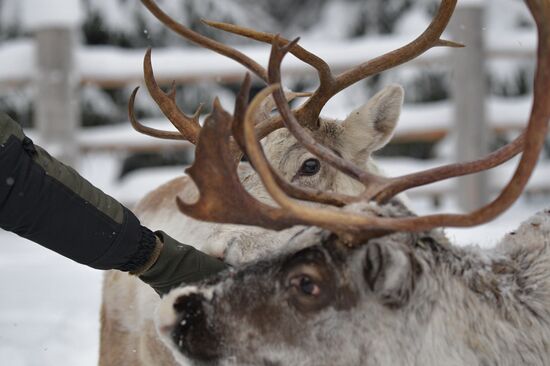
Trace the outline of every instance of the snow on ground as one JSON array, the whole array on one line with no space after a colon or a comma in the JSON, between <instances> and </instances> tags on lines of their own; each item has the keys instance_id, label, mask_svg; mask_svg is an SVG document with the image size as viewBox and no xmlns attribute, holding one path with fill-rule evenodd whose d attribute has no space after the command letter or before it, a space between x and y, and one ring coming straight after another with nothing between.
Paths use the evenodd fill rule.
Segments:
<instances>
[{"instance_id":1,"label":"snow on ground","mask_svg":"<svg viewBox=\"0 0 550 366\"><path fill-rule=\"evenodd\" d=\"M77 264L12 234L0 230L0 303L0 364L7 366L93 366L97 365L99 324L99 312L101 281L101 273Z\"/></svg>"}]
</instances>

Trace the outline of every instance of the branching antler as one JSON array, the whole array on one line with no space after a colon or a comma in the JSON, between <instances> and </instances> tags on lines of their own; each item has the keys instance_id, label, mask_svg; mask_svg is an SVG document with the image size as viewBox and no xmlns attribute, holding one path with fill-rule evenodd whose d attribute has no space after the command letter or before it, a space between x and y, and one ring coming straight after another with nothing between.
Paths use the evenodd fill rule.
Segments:
<instances>
[{"instance_id":1,"label":"branching antler","mask_svg":"<svg viewBox=\"0 0 550 366\"><path fill-rule=\"evenodd\" d=\"M143 65L145 82L150 94L163 113L179 132L158 130L145 126L138 121L134 112L135 97L139 88L134 89L129 101L129 117L134 128L140 132L157 138L177 140L187 140L193 144L197 143L200 130L199 117L202 110L202 104L192 116L188 116L179 109L175 100L176 94L174 84L167 94L161 89L156 81L151 60L151 52L149 48L145 55ZM233 48L197 33L177 22L159 8L153 0L143 0L141 1L156 18L172 30L186 39L200 46L211 50L234 60L242 65L265 82L267 82L267 70L256 62L241 52ZM262 124L257 127L257 134L261 139L276 129L271 121L265 122L270 118L266 118L273 107L271 102L267 102L264 108L258 112L261 116ZM310 93L290 93L286 94L289 101L297 97L310 96Z\"/></svg>"},{"instance_id":2,"label":"branching antler","mask_svg":"<svg viewBox=\"0 0 550 366\"><path fill-rule=\"evenodd\" d=\"M138 89L137 87L132 94L129 103L129 117L134 128L140 132L158 138L178 140L187 140L193 144L197 144L200 129L199 121L202 105L196 110L193 116L188 116L181 111L175 101L176 96L175 85L167 94L159 87L155 79L151 61L151 50L147 49L144 59L144 79L150 94L163 113L179 132L157 130L143 125L135 118L134 107L135 99ZM237 50L193 31L177 22L159 8L153 0L142 0L142 2L153 15L169 28L186 39L202 47L210 49L234 60L241 64L267 83L267 73L266 69L250 58ZM261 138L272 130L264 128L258 130Z\"/></svg>"},{"instance_id":3,"label":"branching antler","mask_svg":"<svg viewBox=\"0 0 550 366\"><path fill-rule=\"evenodd\" d=\"M311 136L297 121L285 101L280 99L280 93L276 91L274 97L286 126L292 133L297 140L301 143L313 154L332 165L345 174L355 179L365 185L366 191L355 200L375 200L380 203L384 203L399 193L411 188L454 177L480 172L497 166L509 160L523 150L525 139L525 132L509 144L481 159L472 162L452 164L398 177L390 178L374 174L363 169L352 162L344 159L329 149L315 141ZM280 83L281 79L280 70L280 65L285 54L285 49L277 46L273 46L271 58L270 56L269 77L273 83ZM275 38L274 45L280 43ZM298 40L294 40L290 45Z\"/></svg>"},{"instance_id":4,"label":"branching antler","mask_svg":"<svg viewBox=\"0 0 550 366\"><path fill-rule=\"evenodd\" d=\"M391 219L339 212L332 209L312 209L297 204L283 195L274 184L269 171L265 169L257 169L272 197L283 207L311 224L323 227L347 235L353 231L355 238L369 237L372 232L387 231L421 231L443 226L463 227L477 225L490 221L512 205L522 192L535 167L547 133L550 116L549 92L546 87L550 82L550 4L527 0L531 10L539 14L535 16L539 38L533 104L529 122L525 132L513 142L501 149L477 161L446 166L398 178L390 179L371 175L366 182L361 179L361 175L354 172L351 163L339 160L335 153L302 136L304 132L281 95L281 87L270 87L269 92L274 91L274 97L280 112L287 126L294 134L310 151L328 162L339 170L367 184L367 189L360 199L365 200L376 199L380 201L386 201L405 189L441 180L484 170L504 162L523 150L523 154L513 177L497 198L490 203L469 214L443 214L420 217ZM270 82L280 82L280 63L287 49L278 46L276 39L273 43L269 70ZM247 138L247 147L249 156L256 166L267 164L261 152L256 149L260 146ZM347 226L347 231L340 231Z\"/></svg>"},{"instance_id":5,"label":"branching antler","mask_svg":"<svg viewBox=\"0 0 550 366\"><path fill-rule=\"evenodd\" d=\"M456 4L456 0L443 0L432 22L423 34L405 46L345 71L338 75L334 75L329 66L324 60L311 52L296 44L288 51L299 59L317 70L320 82L319 86L309 99L298 108L295 112L298 121L304 126L310 129L316 129L318 125L318 117L325 104L337 93L358 81L379 73L404 63L420 55L433 47L445 46L450 47L463 47L457 43L441 39L441 35L446 27L453 12ZM207 48L230 58L241 64L264 81L268 82L267 70L239 51L195 32L177 22L159 8L153 0L142 0L143 4L163 23L175 32L190 41L202 47ZM250 38L262 42L271 43L276 39L280 46L288 44L288 40L275 35L225 23L203 20L206 24L225 31ZM259 136L265 136L275 130L284 126L279 116L262 121L257 128Z\"/></svg>"},{"instance_id":6,"label":"branching antler","mask_svg":"<svg viewBox=\"0 0 550 366\"><path fill-rule=\"evenodd\" d=\"M449 166L414 174L414 183L402 183L404 179L393 181L375 176L380 182L377 190L368 190L356 199L368 200L382 197L386 200L394 196L397 190L393 187L410 187L427 182L440 180L470 172L479 171L498 164L516 154L520 150L524 151L514 175L498 197L488 204L469 214L441 214L418 217L388 218L346 211L330 207L321 208L304 205L290 197L281 186L276 174L268 162L254 131L254 116L263 100L273 93L278 109L289 128L294 133L293 127L301 128L284 97L283 91L279 83L274 83L258 94L246 111L242 131L243 137L241 142L245 147L250 160L268 191L280 208L270 207L268 209L255 207L255 213L261 217L274 217L282 214L285 219L278 223L264 219L260 225L266 228L275 229L292 225L306 224L323 227L335 233L348 242L355 243L393 231L422 231L443 226L466 227L480 224L491 220L508 208L519 197L536 165L548 128L550 117L550 100L546 87L550 82L550 24L543 20L550 19L550 7L530 0L531 10L541 12L545 17L536 17L539 34L539 45L533 105L527 128L524 134L507 146L477 161L459 165ZM269 76L272 81L280 81L280 63L283 57L294 46L295 40L280 47L280 42L275 38L272 45L272 54L270 60ZM349 167L349 163L333 160L333 152L329 153L314 141L301 138L294 135L312 151L316 151L319 157L327 161L336 168L352 176L365 177L360 173L355 173ZM236 135L240 134L240 129L236 128Z\"/></svg>"},{"instance_id":7,"label":"branching antler","mask_svg":"<svg viewBox=\"0 0 550 366\"><path fill-rule=\"evenodd\" d=\"M441 36L449 21L456 5L456 0L443 0L433 20L426 30L418 37L407 45L349 69L338 75L334 75L327 63L317 56L298 45L292 46L289 50L294 56L315 68L319 74L320 85L310 98L294 112L298 121L303 125L313 129L317 124L318 118L323 107L333 96L344 89L361 80L377 74L407 62L419 56L434 47L464 47L458 43L441 39ZM203 21L207 24L216 28L262 42L269 43L276 42L280 47L290 42L276 35L257 31L225 23L209 21ZM282 122L278 122L271 127L282 127Z\"/></svg>"},{"instance_id":8,"label":"branching antler","mask_svg":"<svg viewBox=\"0 0 550 366\"><path fill-rule=\"evenodd\" d=\"M176 100L176 92L174 83L169 93L165 93L157 84L154 74L151 61L151 49L148 49L144 58L144 77L146 85L151 96L163 113L177 129L180 133L174 132L157 130L143 125L136 118L134 112L134 106L135 100L139 87L135 88L129 100L129 115L132 125L136 130L149 136L166 139L187 140L193 144L197 143L199 133L201 128L199 123L199 119L202 108L201 104L192 117L188 116L181 111L177 105Z\"/></svg>"},{"instance_id":9,"label":"branching antler","mask_svg":"<svg viewBox=\"0 0 550 366\"><path fill-rule=\"evenodd\" d=\"M199 188L200 200L191 204L178 200L178 205L184 213L198 219L224 223L255 225L270 229L278 230L295 225L316 225L330 230L351 243L360 241L394 231L422 231L442 226L467 227L487 222L506 210L520 195L534 169L546 135L550 118L550 100L547 88L550 83L550 3L546 0L525 0L536 21L539 36L533 105L528 125L524 133L508 145L476 161L458 164L453 164L395 178L386 178L365 171L315 141L306 129L316 125L319 113L327 101L336 93L360 80L408 61L433 47L443 46L460 47L457 43L440 39L456 5L456 0L443 0L435 17L424 33L408 45L362 64L335 76L325 62L297 44L298 40L288 41L277 36L221 23L206 22L212 26L264 42L272 42L272 49L268 71L253 63L244 55L197 34L175 22L164 13L150 0L141 0L159 19L180 34L194 42L235 59L270 84L247 106L251 78L246 77L236 102L234 117L224 111L216 100L212 113L200 130L197 113L191 117L185 115L176 107L174 89L168 93L162 92L155 81L148 51L144 63L147 86L159 106L176 127L180 133L154 130L141 125L134 118L132 108L135 90L130 103L130 114L133 124L146 133L159 137L185 139L197 141L197 159L188 172ZM449 178L486 170L504 162L523 151L522 156L514 175L498 197L488 204L469 214L441 214L418 217L392 218L379 217L365 213L355 213L335 208L360 200L384 203L399 193L411 188ZM283 180L269 164L258 139L283 124L312 153L344 173L364 184L366 190L357 197L296 187ZM321 81L320 86L306 102L295 111L291 110L281 84L281 62L288 52L317 69ZM238 161L231 157L239 148L247 154L267 190L279 207L275 207L259 202L244 189L236 172ZM272 93L280 115L258 125L256 116L261 115L265 121L272 107L266 100ZM305 205L295 199L323 203L328 207Z\"/></svg>"},{"instance_id":10,"label":"branching antler","mask_svg":"<svg viewBox=\"0 0 550 366\"><path fill-rule=\"evenodd\" d=\"M197 202L189 204L177 197L177 203L179 208L183 213L196 219L214 222L253 225L272 228L278 230L293 226L298 222L293 220L282 210L269 206L258 201L247 192L242 185L237 174L235 161L230 158L231 146L231 130L232 118L221 106L217 100L215 100L212 114L206 120L196 150L195 163L185 171L192 178L199 190L200 196ZM243 102L242 98L239 103Z\"/></svg>"}]
</instances>

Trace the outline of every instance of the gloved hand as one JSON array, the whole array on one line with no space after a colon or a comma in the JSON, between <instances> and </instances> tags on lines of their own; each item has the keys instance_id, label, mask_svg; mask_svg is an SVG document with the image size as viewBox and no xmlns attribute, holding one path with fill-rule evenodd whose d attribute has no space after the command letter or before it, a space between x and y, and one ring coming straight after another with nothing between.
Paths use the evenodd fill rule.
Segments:
<instances>
[{"instance_id":1,"label":"gloved hand","mask_svg":"<svg viewBox=\"0 0 550 366\"><path fill-rule=\"evenodd\" d=\"M180 243L161 231L156 231L157 245L151 256L149 262L141 269L130 273L138 276L143 281L149 285L160 295L168 293L172 288L180 286L183 283L189 283L201 280L226 269L228 266L223 262L198 250L191 246Z\"/></svg>"}]
</instances>

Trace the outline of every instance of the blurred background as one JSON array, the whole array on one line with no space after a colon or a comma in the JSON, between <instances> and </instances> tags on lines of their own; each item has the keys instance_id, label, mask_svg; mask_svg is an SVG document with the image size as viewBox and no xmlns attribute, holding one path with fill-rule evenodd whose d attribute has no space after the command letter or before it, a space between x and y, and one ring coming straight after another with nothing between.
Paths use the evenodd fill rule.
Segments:
<instances>
[{"instance_id":1,"label":"blurred background","mask_svg":"<svg viewBox=\"0 0 550 366\"><path fill-rule=\"evenodd\" d=\"M0 110L18 121L33 140L64 161L71 164L96 185L131 207L148 191L183 172L183 167L193 159L193 147L186 143L165 141L143 136L131 129L127 116L127 104L132 88L142 85L142 61L146 48L153 47L153 64L158 81L166 87L176 80L180 108L191 114L202 101L205 105L203 118L216 95L229 110L245 69L232 61L190 44L164 27L136 0L0 0ZM454 161L471 160L510 141L525 127L530 107L537 33L522 0L461 0L445 37L468 45L463 49L433 49L413 62L360 82L336 96L323 110L323 115L341 119L391 82L403 85L406 92L405 106L394 139L376 158L388 175L400 175ZM173 17L194 30L238 48L265 66L270 47L217 31L200 22L201 18L233 23L293 38L301 35L301 44L327 61L338 72L408 43L425 29L440 2L431 0L277 0L158 0L158 4ZM100 274L57 257L10 234L0 230L0 360L8 365L94 365L97 361L98 310L100 294ZM412 190L410 196L415 210L422 213L446 210L469 210L492 198L504 185L515 169L515 160L492 172ZM489 246L533 212L550 203L549 143L523 199L495 223L467 231L449 230L449 234L460 243L477 242ZM289 57L283 67L285 86L296 91L312 91L318 83L313 69ZM143 87L135 103L138 117L149 126L170 130L170 126ZM255 92L263 86L256 82Z\"/></svg>"}]
</instances>

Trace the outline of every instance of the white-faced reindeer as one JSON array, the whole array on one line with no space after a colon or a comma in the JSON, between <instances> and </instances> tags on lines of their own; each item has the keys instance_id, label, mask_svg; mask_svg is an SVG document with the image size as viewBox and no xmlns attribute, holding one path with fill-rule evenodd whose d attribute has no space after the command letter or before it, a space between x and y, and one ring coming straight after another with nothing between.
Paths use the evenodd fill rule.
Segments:
<instances>
[{"instance_id":1,"label":"white-faced reindeer","mask_svg":"<svg viewBox=\"0 0 550 366\"><path fill-rule=\"evenodd\" d=\"M439 39L453 11L456 0L443 0L431 25L418 39L400 49L334 77L325 63L296 44L274 36L216 23L221 28L273 44L268 73L240 61L270 84L247 106L248 82L243 83L233 117L216 103L198 137L196 161L188 172L201 196L191 205L185 196L177 201L179 210L194 218L218 223L247 224L273 230L292 230L292 236L280 249L279 254L226 272L206 282L174 290L163 299L157 313L157 329L180 363L235 365L433 365L448 364L465 365L541 365L550 364L550 262L550 213L541 213L508 237L492 252L454 248L436 228L447 226L473 226L490 220L510 206L521 193L534 168L548 129L550 103L546 89L550 82L550 0L526 0L539 28L539 48L532 115L526 132L505 147L477 161L443 167L402 177L386 178L373 173L319 137L307 129L329 97L358 80L409 60L434 46L457 44ZM155 295L113 273L107 281L103 329L114 343L119 335L124 341L101 364L170 364L174 362L157 341L149 323ZM494 167L523 151L516 174L497 199L471 214L416 217L392 197L409 188ZM309 153L366 187L359 193L315 190L297 182L288 182L269 164L258 138L283 124ZM311 98L295 111L290 110L280 84L280 62L288 51L318 69L321 83ZM246 153L271 199L260 201L248 192L247 180L238 174L237 147ZM142 211L154 206L160 213L161 202L172 200L178 188L168 185L143 203ZM272 93L281 116L257 123L264 99ZM102 340L102 353L113 351L107 341ZM256 232L256 244L263 244L260 232ZM320 203L324 206L301 203L297 200Z\"/></svg>"}]
</instances>

